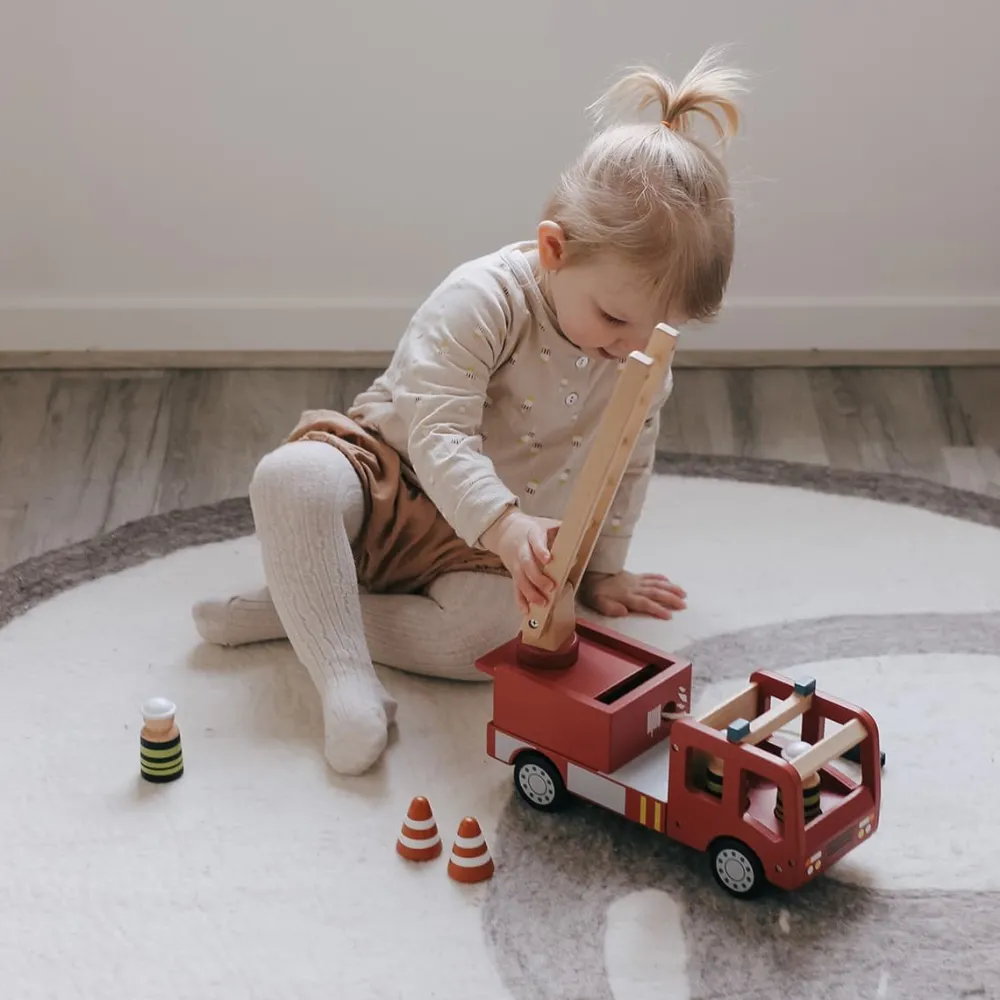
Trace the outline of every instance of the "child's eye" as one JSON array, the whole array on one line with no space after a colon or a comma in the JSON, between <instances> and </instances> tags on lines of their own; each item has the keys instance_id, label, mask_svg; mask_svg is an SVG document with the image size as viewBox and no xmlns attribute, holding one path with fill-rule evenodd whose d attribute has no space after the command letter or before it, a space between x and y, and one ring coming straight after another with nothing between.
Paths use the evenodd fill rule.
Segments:
<instances>
[{"instance_id":1,"label":"child's eye","mask_svg":"<svg viewBox=\"0 0 1000 1000\"><path fill-rule=\"evenodd\" d=\"M612 316L602 310L601 311L602 317L608 322L615 326L625 325L626 321L622 319Z\"/></svg>"}]
</instances>

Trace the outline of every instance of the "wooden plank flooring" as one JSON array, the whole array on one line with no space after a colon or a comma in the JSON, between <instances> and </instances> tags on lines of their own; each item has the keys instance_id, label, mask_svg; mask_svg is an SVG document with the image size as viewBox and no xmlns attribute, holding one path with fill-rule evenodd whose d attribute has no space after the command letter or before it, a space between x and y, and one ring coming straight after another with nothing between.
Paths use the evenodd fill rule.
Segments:
<instances>
[{"instance_id":1,"label":"wooden plank flooring","mask_svg":"<svg viewBox=\"0 0 1000 1000\"><path fill-rule=\"evenodd\" d=\"M317 370L214 369L166 371L0 371L0 569L50 548L80 540L148 514L244 494L256 460L286 434L303 408L322 406L343 408L377 373L368 369ZM675 393L665 411L660 446L675 451L784 459L849 469L900 472L1000 497L1000 367L996 368L788 369L677 369Z\"/></svg>"}]
</instances>

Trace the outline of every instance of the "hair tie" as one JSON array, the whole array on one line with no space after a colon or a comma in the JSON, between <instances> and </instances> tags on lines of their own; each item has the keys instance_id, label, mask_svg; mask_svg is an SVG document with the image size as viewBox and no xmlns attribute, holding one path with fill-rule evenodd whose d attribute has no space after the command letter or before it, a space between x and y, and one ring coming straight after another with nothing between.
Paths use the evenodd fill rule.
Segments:
<instances>
[{"instance_id":1,"label":"hair tie","mask_svg":"<svg viewBox=\"0 0 1000 1000\"><path fill-rule=\"evenodd\" d=\"M661 124L669 130L674 130L674 125L670 122L666 120L661 120Z\"/></svg>"}]
</instances>

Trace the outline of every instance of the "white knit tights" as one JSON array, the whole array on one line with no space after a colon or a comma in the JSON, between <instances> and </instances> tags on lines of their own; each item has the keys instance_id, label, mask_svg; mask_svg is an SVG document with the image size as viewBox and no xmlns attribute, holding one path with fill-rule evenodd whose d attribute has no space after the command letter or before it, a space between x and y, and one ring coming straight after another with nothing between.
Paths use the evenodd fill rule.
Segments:
<instances>
[{"instance_id":1,"label":"white knit tights","mask_svg":"<svg viewBox=\"0 0 1000 1000\"><path fill-rule=\"evenodd\" d=\"M359 592L351 544L361 527L364 508L363 488L348 460L335 447L319 442L301 441L281 446L258 463L249 492L267 583L266 589L197 603L193 613L200 634L208 642L231 645L287 638L318 689L324 707L326 759L335 772L361 774L380 758L397 707L376 676L372 661L418 674L462 680L486 680L474 666L474 659L514 636L521 624L509 578L475 572L450 573L435 580L424 595L382 595Z\"/></svg>"}]
</instances>

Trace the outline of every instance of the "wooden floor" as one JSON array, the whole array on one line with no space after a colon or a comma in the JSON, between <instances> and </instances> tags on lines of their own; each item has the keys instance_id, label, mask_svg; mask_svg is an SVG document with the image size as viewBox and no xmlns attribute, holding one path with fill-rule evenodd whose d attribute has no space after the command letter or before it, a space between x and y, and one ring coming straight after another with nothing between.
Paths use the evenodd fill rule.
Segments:
<instances>
[{"instance_id":1,"label":"wooden floor","mask_svg":"<svg viewBox=\"0 0 1000 1000\"><path fill-rule=\"evenodd\" d=\"M374 370L312 370L0 372L0 569L52 547L79 540L151 513L243 495L258 457L279 442L303 409L318 406L341 408L372 380ZM1000 496L1000 368L910 369L677 370L675 392L665 412L660 446L668 450L784 459L850 469L899 472Z\"/></svg>"}]
</instances>

